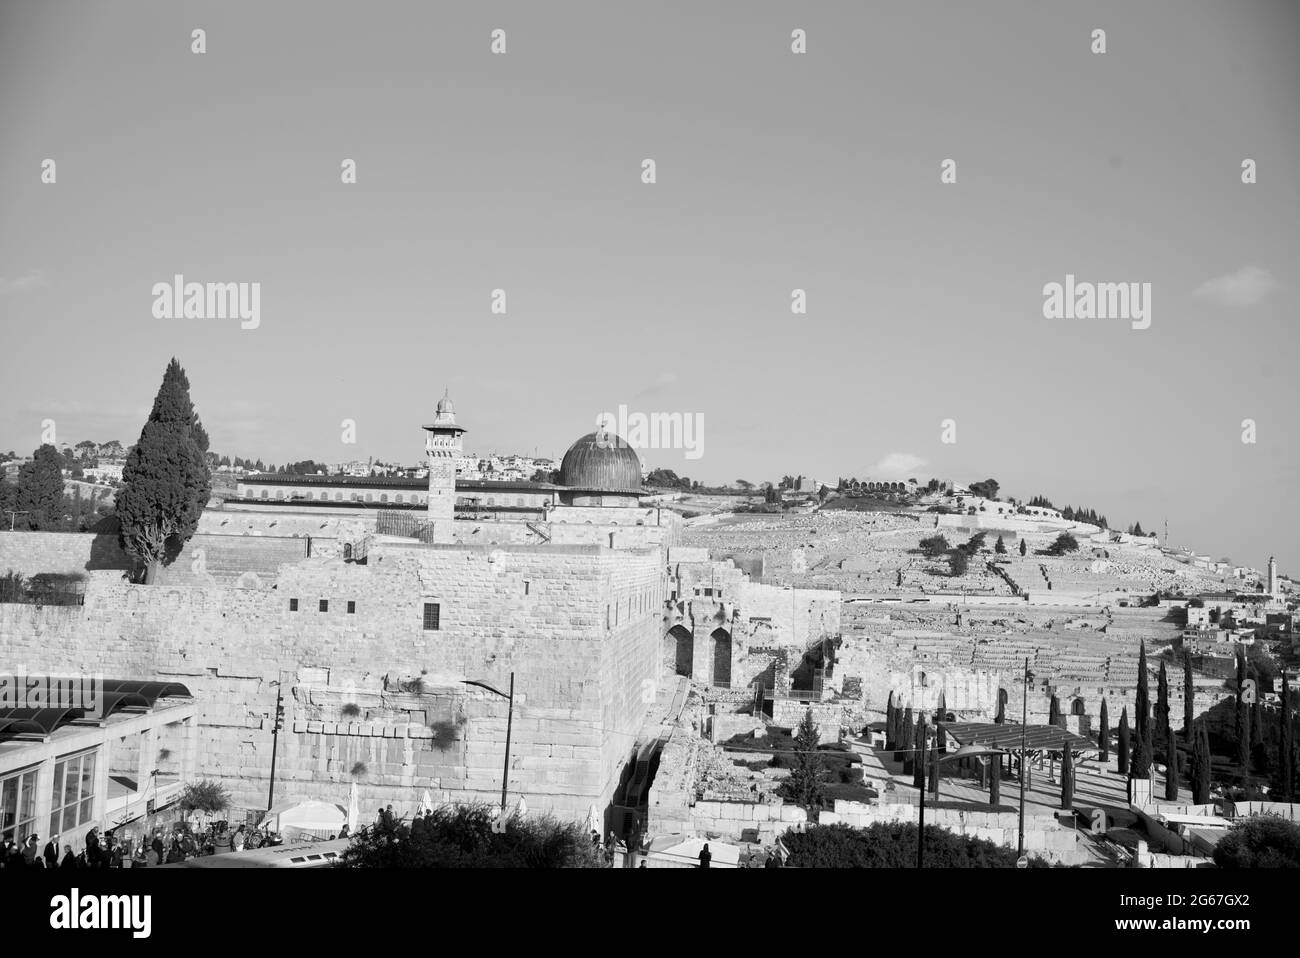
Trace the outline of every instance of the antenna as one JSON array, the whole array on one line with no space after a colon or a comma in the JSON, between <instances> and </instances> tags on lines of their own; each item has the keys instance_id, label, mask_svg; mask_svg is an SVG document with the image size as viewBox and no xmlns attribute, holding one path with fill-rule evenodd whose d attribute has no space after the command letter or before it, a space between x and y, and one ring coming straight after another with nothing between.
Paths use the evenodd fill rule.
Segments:
<instances>
[{"instance_id":1,"label":"antenna","mask_svg":"<svg viewBox=\"0 0 1300 958\"><path fill-rule=\"evenodd\" d=\"M1168 521L1166 516L1164 523L1164 547L1168 549Z\"/></svg>"}]
</instances>

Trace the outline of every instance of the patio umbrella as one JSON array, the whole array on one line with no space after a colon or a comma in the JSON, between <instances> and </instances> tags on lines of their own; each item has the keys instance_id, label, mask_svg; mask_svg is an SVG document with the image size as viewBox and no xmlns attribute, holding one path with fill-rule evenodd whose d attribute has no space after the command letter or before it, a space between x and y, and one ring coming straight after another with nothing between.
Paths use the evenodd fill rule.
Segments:
<instances>
[{"instance_id":1,"label":"patio umbrella","mask_svg":"<svg viewBox=\"0 0 1300 958\"><path fill-rule=\"evenodd\" d=\"M427 789L424 790L420 805L416 814L423 815L426 810L433 812L434 806L430 793Z\"/></svg>"},{"instance_id":2,"label":"patio umbrella","mask_svg":"<svg viewBox=\"0 0 1300 958\"><path fill-rule=\"evenodd\" d=\"M521 818L525 817L527 814L527 808L525 800L521 795L516 810L516 815Z\"/></svg>"}]
</instances>

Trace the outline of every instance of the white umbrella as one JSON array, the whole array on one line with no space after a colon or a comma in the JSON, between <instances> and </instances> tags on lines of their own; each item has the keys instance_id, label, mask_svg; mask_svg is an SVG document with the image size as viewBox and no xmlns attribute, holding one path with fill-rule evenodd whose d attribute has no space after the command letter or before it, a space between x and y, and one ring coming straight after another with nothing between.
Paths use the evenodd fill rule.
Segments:
<instances>
[{"instance_id":1,"label":"white umbrella","mask_svg":"<svg viewBox=\"0 0 1300 958\"><path fill-rule=\"evenodd\" d=\"M589 806L589 811L587 821L587 826L588 832L595 832L599 834L601 830L601 822L598 815L596 806L594 803Z\"/></svg>"},{"instance_id":2,"label":"white umbrella","mask_svg":"<svg viewBox=\"0 0 1300 958\"><path fill-rule=\"evenodd\" d=\"M525 799L521 796L516 809L516 814L521 818L525 817L527 813L527 808Z\"/></svg>"},{"instance_id":3,"label":"white umbrella","mask_svg":"<svg viewBox=\"0 0 1300 958\"><path fill-rule=\"evenodd\" d=\"M421 815L427 810L433 812L434 806L430 792L426 789L423 793L422 799L417 813Z\"/></svg>"},{"instance_id":4,"label":"white umbrella","mask_svg":"<svg viewBox=\"0 0 1300 958\"><path fill-rule=\"evenodd\" d=\"M348 835L355 834L359 826L359 790L357 781L353 781L351 785L347 821Z\"/></svg>"}]
</instances>

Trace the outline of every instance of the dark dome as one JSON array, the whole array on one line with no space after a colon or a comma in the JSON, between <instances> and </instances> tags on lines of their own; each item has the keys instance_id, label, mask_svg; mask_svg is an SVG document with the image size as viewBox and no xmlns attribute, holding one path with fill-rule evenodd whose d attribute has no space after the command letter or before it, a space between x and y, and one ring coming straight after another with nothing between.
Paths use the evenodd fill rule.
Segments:
<instances>
[{"instance_id":1,"label":"dark dome","mask_svg":"<svg viewBox=\"0 0 1300 958\"><path fill-rule=\"evenodd\" d=\"M612 432L598 434L593 432L577 440L564 455L560 469L559 484L573 489L636 493L641 492L641 463L636 451L624 440Z\"/></svg>"}]
</instances>

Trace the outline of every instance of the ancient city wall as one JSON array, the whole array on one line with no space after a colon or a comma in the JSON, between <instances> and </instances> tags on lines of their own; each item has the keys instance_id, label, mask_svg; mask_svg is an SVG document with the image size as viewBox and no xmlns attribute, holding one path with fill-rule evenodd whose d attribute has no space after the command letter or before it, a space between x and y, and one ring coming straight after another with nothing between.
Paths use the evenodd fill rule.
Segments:
<instances>
[{"instance_id":1,"label":"ancient city wall","mask_svg":"<svg viewBox=\"0 0 1300 958\"><path fill-rule=\"evenodd\" d=\"M276 680L283 681L288 725L279 742L277 796L345 801L352 778L362 781L367 815L381 804L414 805L426 788L439 798L490 799L499 792L506 726L504 700L460 683L461 678L483 679L504 690L514 670L517 696L512 741L512 792L526 794L531 806L579 814L608 802L644 711L644 682L655 675L664 584L658 554L573 546L510 550L410 545L378 548L364 565L319 558L282 566L275 590L90 582L84 607L61 608L0 604L0 648L6 661L37 669L88 671L115 677L169 677L186 684L199 700L202 774L221 779L247 807L265 807ZM40 534L24 534L37 551L19 556L25 569L41 551L56 556L64 544L45 545ZM439 629L424 630L424 603L439 605Z\"/></svg>"}]
</instances>

